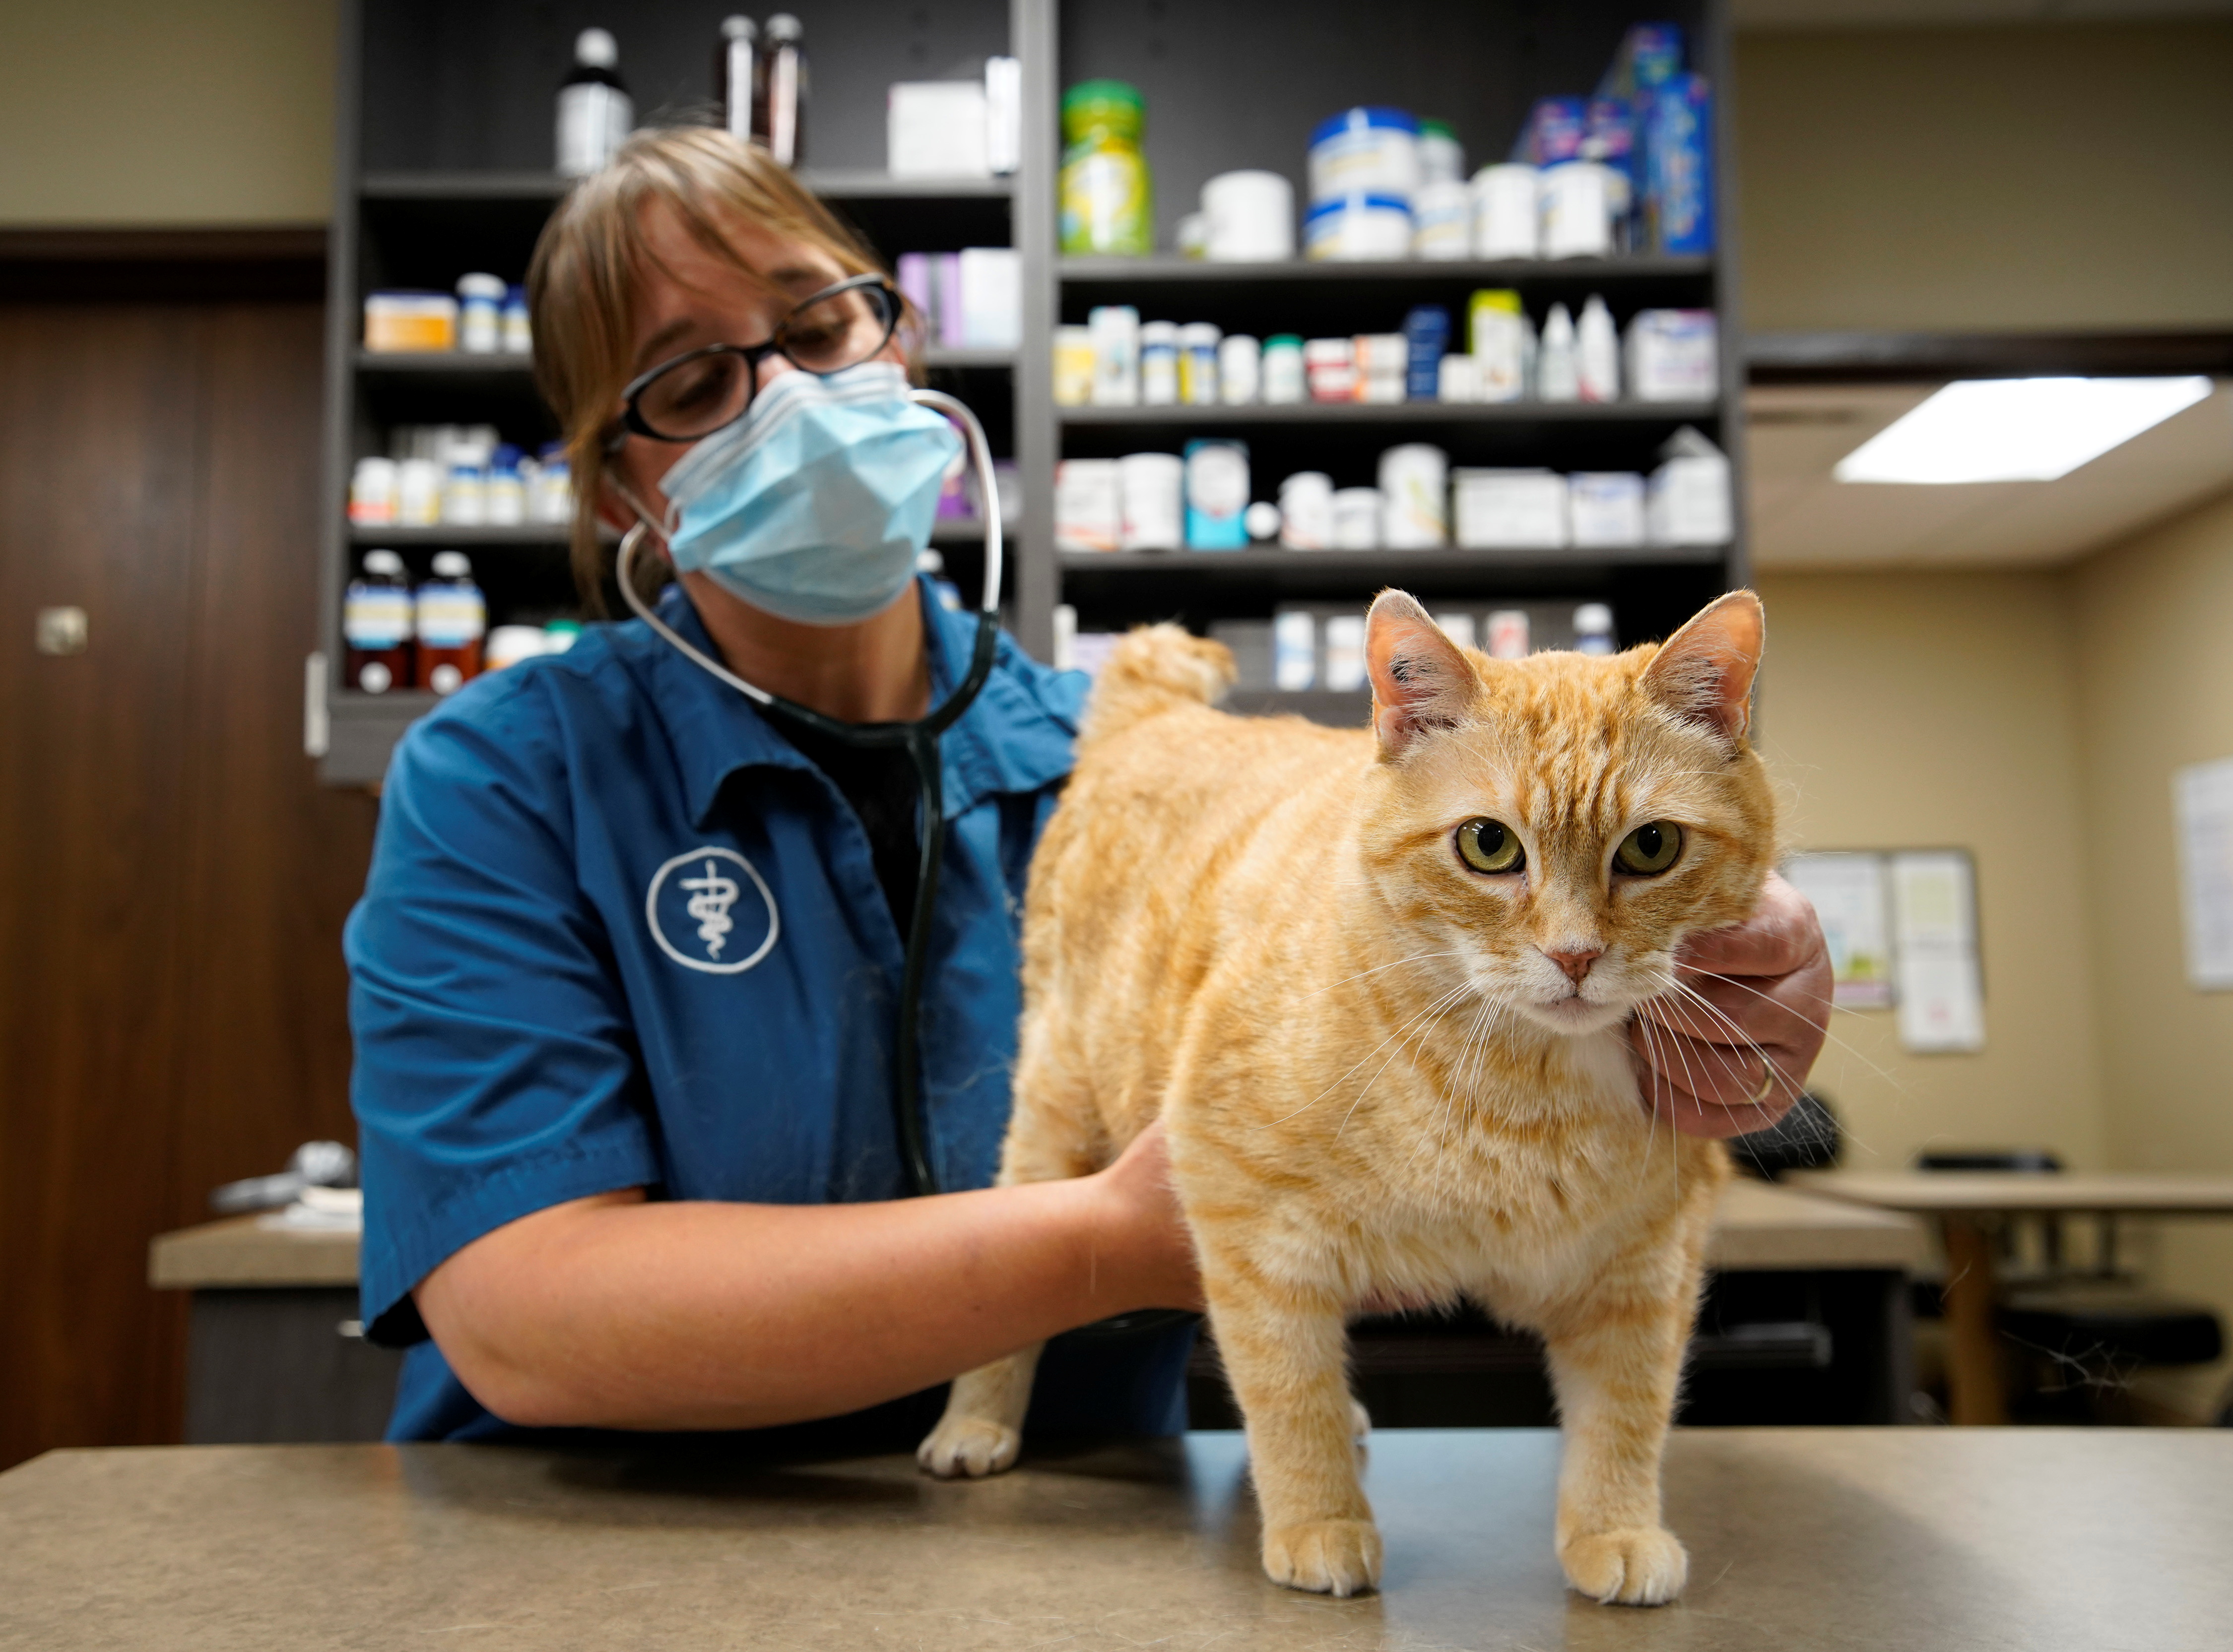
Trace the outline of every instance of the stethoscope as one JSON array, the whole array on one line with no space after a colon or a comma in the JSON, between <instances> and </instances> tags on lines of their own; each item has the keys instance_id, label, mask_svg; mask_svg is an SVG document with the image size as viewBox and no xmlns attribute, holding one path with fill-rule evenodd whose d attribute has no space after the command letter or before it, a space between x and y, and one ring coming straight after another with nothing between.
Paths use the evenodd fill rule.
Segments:
<instances>
[{"instance_id":1,"label":"stethoscope","mask_svg":"<svg viewBox=\"0 0 2233 1652\"><path fill-rule=\"evenodd\" d=\"M860 749L904 748L919 779L922 816L920 870L906 944L899 1005L894 1119L903 1171L912 1194L929 1195L940 1190L928 1151L920 1080L920 1003L945 836L939 738L969 709L987 680L997 651L1003 547L999 504L987 439L975 414L958 399L938 390L911 388L913 400L948 414L961 426L979 482L984 526L984 584L971 662L967 674L947 699L918 722L846 723L769 693L737 675L667 625L638 592L631 577L632 562L652 524L641 519L622 537L615 570L623 598L639 618L681 654L777 719Z\"/></svg>"}]
</instances>

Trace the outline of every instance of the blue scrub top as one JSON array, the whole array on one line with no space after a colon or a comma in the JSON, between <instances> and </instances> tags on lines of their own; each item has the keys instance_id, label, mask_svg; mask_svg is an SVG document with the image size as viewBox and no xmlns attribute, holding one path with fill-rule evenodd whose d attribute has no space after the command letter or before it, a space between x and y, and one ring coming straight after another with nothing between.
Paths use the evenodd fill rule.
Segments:
<instances>
[{"instance_id":1,"label":"blue scrub top","mask_svg":"<svg viewBox=\"0 0 2233 1652\"><path fill-rule=\"evenodd\" d=\"M573 648L473 680L407 732L390 762L368 887L346 929L363 1188L362 1317L374 1340L407 1344L390 1440L537 1438L482 1408L426 1338L408 1293L435 1266L472 1239L533 1211L602 1192L641 1187L662 1199L803 1204L892 1199L906 1192L892 1115L896 1001L904 949L856 813L834 785L744 698L636 622L591 628ZM947 1190L989 1185L1007 1116L1019 995L1020 924L1029 857L1068 771L1087 680L1038 666L1005 636L982 693L941 741L947 835L921 1011L924 1109L933 1167ZM1056 1347L1043 1369L1031 1425L1041 1430L1169 1433L1184 1426L1182 1376L1191 1331ZM921 583L935 701L949 693L970 657L976 617L944 610ZM821 1429L824 1444L868 1443L918 1426L935 1395ZM662 598L661 616L702 650L713 645L677 587Z\"/></svg>"}]
</instances>

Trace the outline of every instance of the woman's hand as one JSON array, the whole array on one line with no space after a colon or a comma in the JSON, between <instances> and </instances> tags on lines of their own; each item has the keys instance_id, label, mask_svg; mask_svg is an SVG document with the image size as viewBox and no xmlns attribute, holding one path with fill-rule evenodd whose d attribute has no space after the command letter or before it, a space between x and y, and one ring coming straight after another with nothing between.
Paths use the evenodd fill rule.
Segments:
<instances>
[{"instance_id":1,"label":"woman's hand","mask_svg":"<svg viewBox=\"0 0 2233 1652\"><path fill-rule=\"evenodd\" d=\"M1127 1278L1137 1282L1125 1294L1146 1305L1201 1311L1204 1305L1196 1259L1172 1182L1164 1128L1159 1117L1136 1137L1115 1162L1096 1178L1109 1202L1110 1229Z\"/></svg>"},{"instance_id":2,"label":"woman's hand","mask_svg":"<svg viewBox=\"0 0 2233 1652\"><path fill-rule=\"evenodd\" d=\"M1678 989L1644 1004L1629 1031L1652 1111L1679 1132L1721 1139L1766 1128L1782 1116L1796 1099L1825 1040L1831 1005L1832 970L1824 937L1812 905L1779 875L1770 873L1755 914L1743 924L1691 937L1676 954Z\"/></svg>"}]
</instances>

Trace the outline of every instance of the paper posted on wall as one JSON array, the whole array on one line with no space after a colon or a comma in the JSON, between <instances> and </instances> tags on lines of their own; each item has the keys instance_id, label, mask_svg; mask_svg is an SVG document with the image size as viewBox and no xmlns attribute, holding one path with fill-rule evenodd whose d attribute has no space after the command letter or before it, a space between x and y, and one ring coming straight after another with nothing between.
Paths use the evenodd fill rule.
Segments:
<instances>
[{"instance_id":1,"label":"paper posted on wall","mask_svg":"<svg viewBox=\"0 0 2233 1652\"><path fill-rule=\"evenodd\" d=\"M2191 985L2204 991L2233 989L2233 758L2180 768L2173 777L2188 971Z\"/></svg>"},{"instance_id":2,"label":"paper posted on wall","mask_svg":"<svg viewBox=\"0 0 2233 1652\"><path fill-rule=\"evenodd\" d=\"M1794 855L1784 867L1784 875L1816 907L1833 966L1833 1005L1845 1010L1891 1008L1894 1000L1885 857L1872 853L1813 853Z\"/></svg>"},{"instance_id":3,"label":"paper posted on wall","mask_svg":"<svg viewBox=\"0 0 2233 1652\"><path fill-rule=\"evenodd\" d=\"M1898 964L1898 1023L1902 1046L1915 1053L1976 1052L1984 1048L1982 984L1978 961L1974 874L1969 855L1960 851L1921 851L1896 854L1890 858Z\"/></svg>"}]
</instances>

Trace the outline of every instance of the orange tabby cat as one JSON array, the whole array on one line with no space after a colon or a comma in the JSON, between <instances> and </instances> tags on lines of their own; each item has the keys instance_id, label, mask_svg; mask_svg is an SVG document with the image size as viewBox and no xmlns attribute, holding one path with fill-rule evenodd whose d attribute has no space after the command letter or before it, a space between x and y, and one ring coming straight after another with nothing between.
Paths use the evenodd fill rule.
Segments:
<instances>
[{"instance_id":1,"label":"orange tabby cat","mask_svg":"<svg viewBox=\"0 0 2233 1652\"><path fill-rule=\"evenodd\" d=\"M1224 715L1208 704L1233 675L1227 651L1167 625L1136 632L1117 648L1090 706L1072 780L1036 855L1025 914L1025 1008L1003 1184L1077 1176L1102 1167L1160 1110L1176 1190L1196 1245L1214 1338L1247 1426L1267 1574L1280 1584L1345 1596L1377 1581L1382 1546L1360 1485L1344 1369L1345 1318L1370 1300L1474 1300L1501 1322L1541 1333L1566 1434L1555 1543L1572 1585L1603 1601L1665 1603L1684 1586L1687 1554L1660 1523L1660 1460L1699 1286L1703 1241L1728 1163L1720 1144L1652 1130L1624 1031L1637 1004L1670 989L1677 942L1749 914L1774 855L1774 802L1746 731L1764 621L1751 592L1724 595L1667 641L1605 659L1556 652L1503 662L1456 648L1407 594L1387 591L1370 608L1367 648L1375 712L1370 732ZM1038 1349L964 1375L919 1456L933 1473L984 1475L1014 1461Z\"/></svg>"}]
</instances>

